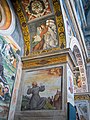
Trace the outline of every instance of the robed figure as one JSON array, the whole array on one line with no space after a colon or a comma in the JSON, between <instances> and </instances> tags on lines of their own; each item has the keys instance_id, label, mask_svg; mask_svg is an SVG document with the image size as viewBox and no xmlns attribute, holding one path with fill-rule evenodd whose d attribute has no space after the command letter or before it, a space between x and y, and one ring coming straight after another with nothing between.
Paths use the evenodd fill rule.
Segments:
<instances>
[{"instance_id":1,"label":"robed figure","mask_svg":"<svg viewBox=\"0 0 90 120\"><path fill-rule=\"evenodd\" d=\"M27 90L27 94L32 94L31 98L30 99L29 106L30 110L39 110L44 109L44 107L46 103L46 98L44 97L40 97L39 92L43 92L45 90L45 86L44 85L40 86L38 86L36 82L33 82L32 84L32 88L30 88Z\"/></svg>"}]
</instances>

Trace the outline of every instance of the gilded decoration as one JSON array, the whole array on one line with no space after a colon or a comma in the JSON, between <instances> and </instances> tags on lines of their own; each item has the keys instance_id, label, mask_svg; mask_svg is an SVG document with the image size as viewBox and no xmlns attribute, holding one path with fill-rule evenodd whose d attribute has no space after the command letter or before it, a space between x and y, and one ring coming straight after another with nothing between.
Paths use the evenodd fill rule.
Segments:
<instances>
[{"instance_id":1,"label":"gilded decoration","mask_svg":"<svg viewBox=\"0 0 90 120\"><path fill-rule=\"evenodd\" d=\"M30 35L28 27L26 24L26 19L23 13L20 5L18 1L17 1L13 4L15 5L15 9L17 13L21 26L23 36L24 40L24 55L27 56L30 52Z\"/></svg>"},{"instance_id":2,"label":"gilded decoration","mask_svg":"<svg viewBox=\"0 0 90 120\"><path fill-rule=\"evenodd\" d=\"M53 65L63 63L67 61L67 56L65 55L62 56L58 55L59 56L50 57L39 59L26 60L22 61L23 65L23 69L28 69L38 67L50 65Z\"/></svg>"},{"instance_id":3,"label":"gilded decoration","mask_svg":"<svg viewBox=\"0 0 90 120\"><path fill-rule=\"evenodd\" d=\"M77 100L90 100L90 95L75 95L74 99Z\"/></svg>"},{"instance_id":4,"label":"gilded decoration","mask_svg":"<svg viewBox=\"0 0 90 120\"><path fill-rule=\"evenodd\" d=\"M58 28L58 30L59 42L61 49L64 48L66 43L65 38L65 32L64 27L63 18L61 10L59 3L59 1L57 0L53 0L54 11L56 16L56 21Z\"/></svg>"},{"instance_id":5,"label":"gilded decoration","mask_svg":"<svg viewBox=\"0 0 90 120\"><path fill-rule=\"evenodd\" d=\"M24 46L24 50L25 56L29 56L32 57L36 56L41 55L52 53L55 51L56 52L61 49L64 49L66 47L65 38L65 34L63 18L60 5L60 1L58 0L25 0L19 1L17 0L14 4L17 14L19 18L22 30L25 45Z\"/></svg>"}]
</instances>

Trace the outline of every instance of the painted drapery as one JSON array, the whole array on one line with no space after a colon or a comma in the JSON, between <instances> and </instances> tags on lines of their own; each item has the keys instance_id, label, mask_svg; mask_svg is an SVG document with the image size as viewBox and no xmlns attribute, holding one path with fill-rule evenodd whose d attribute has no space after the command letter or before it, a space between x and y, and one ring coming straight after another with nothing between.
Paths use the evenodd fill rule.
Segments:
<instances>
[{"instance_id":1,"label":"painted drapery","mask_svg":"<svg viewBox=\"0 0 90 120\"><path fill-rule=\"evenodd\" d=\"M22 31L24 40L24 55L26 56L30 56L32 57L37 55L41 55L47 53L53 53L51 52L56 51L62 49L66 47L65 37L65 33L64 26L63 17L61 9L60 2L59 0L34 0L36 1L30 0L24 0L20 1L16 0L17 1L12 1L17 14L20 21Z\"/></svg>"}]
</instances>

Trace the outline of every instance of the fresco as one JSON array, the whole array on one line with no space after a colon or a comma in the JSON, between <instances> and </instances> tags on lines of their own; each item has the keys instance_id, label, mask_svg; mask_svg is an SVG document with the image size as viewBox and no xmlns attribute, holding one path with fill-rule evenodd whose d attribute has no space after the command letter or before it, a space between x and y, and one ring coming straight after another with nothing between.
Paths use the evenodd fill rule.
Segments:
<instances>
[{"instance_id":1,"label":"fresco","mask_svg":"<svg viewBox=\"0 0 90 120\"><path fill-rule=\"evenodd\" d=\"M21 59L22 58L18 57L19 61L17 67L17 71L15 80L13 89L12 98L10 105L9 113L8 118L8 120L14 120L14 116L16 108L18 95L20 84L22 72L22 64Z\"/></svg>"},{"instance_id":2,"label":"fresco","mask_svg":"<svg viewBox=\"0 0 90 120\"><path fill-rule=\"evenodd\" d=\"M12 94L13 87L16 75L17 66L18 62L18 57L19 55L17 54L20 49L18 45L16 44L12 38L8 36L9 37L5 36L0 36L0 119L5 120L7 119L9 110L10 103Z\"/></svg>"},{"instance_id":3,"label":"fresco","mask_svg":"<svg viewBox=\"0 0 90 120\"><path fill-rule=\"evenodd\" d=\"M70 46L70 44L72 36L74 36L73 29L72 30L72 25L69 19L66 11L64 10L63 9L64 13L65 25L66 36L67 44L67 48L71 47Z\"/></svg>"},{"instance_id":4,"label":"fresco","mask_svg":"<svg viewBox=\"0 0 90 120\"><path fill-rule=\"evenodd\" d=\"M76 93L83 92L87 92L88 90L87 82L86 71L84 64L84 61L81 53L80 52L80 51L76 45L74 47L74 53L77 63L78 66L75 68L74 69L75 81L74 79L75 83L74 87L75 85L74 89L75 94Z\"/></svg>"},{"instance_id":5,"label":"fresco","mask_svg":"<svg viewBox=\"0 0 90 120\"><path fill-rule=\"evenodd\" d=\"M67 67L67 101L73 105L74 107L74 85L73 78L73 74L68 64Z\"/></svg>"},{"instance_id":6,"label":"fresco","mask_svg":"<svg viewBox=\"0 0 90 120\"><path fill-rule=\"evenodd\" d=\"M76 93L76 89L81 88L82 83L80 75L78 75L74 77L74 90Z\"/></svg>"},{"instance_id":7,"label":"fresco","mask_svg":"<svg viewBox=\"0 0 90 120\"><path fill-rule=\"evenodd\" d=\"M58 38L57 29L55 21L56 20L52 17L53 18L49 18L45 20L39 21L38 20L38 25L36 21L35 23L30 25L31 26L29 27L34 29L29 31L32 33L31 36L31 48L32 50L30 51L34 51L43 50L50 49L58 46L59 44Z\"/></svg>"},{"instance_id":8,"label":"fresco","mask_svg":"<svg viewBox=\"0 0 90 120\"><path fill-rule=\"evenodd\" d=\"M76 120L89 120L89 115L88 117L89 113L89 104L87 100L79 100L81 101L77 101L75 102L76 114Z\"/></svg>"},{"instance_id":9,"label":"fresco","mask_svg":"<svg viewBox=\"0 0 90 120\"><path fill-rule=\"evenodd\" d=\"M44 16L51 13L50 6L48 0L33 0L35 1L31 0L22 0L21 2L25 12L28 19L28 23L31 19L32 20L36 18L40 18L38 17Z\"/></svg>"},{"instance_id":10,"label":"fresco","mask_svg":"<svg viewBox=\"0 0 90 120\"><path fill-rule=\"evenodd\" d=\"M63 17L61 9L60 2L59 0L24 0L18 0L16 1L12 1L13 4L17 15L19 19L22 31L24 42L24 56L28 56L32 57L48 53L51 53L58 50L62 49L66 47L65 33L64 26Z\"/></svg>"},{"instance_id":11,"label":"fresco","mask_svg":"<svg viewBox=\"0 0 90 120\"><path fill-rule=\"evenodd\" d=\"M20 55L22 56L24 53L24 48L23 50L24 46L23 38L22 34L19 21L16 15L15 14L13 7L10 1L9 0L5 1L7 0L1 0L0 3L0 35L3 36L11 36L18 45L22 47L21 48Z\"/></svg>"},{"instance_id":12,"label":"fresco","mask_svg":"<svg viewBox=\"0 0 90 120\"><path fill-rule=\"evenodd\" d=\"M24 89L22 98L22 102L21 109L22 111L27 110L60 110L62 107L62 86L61 88L62 84L62 76L63 68L61 67L57 67L53 68L49 68L35 71L26 71L23 78L24 78Z\"/></svg>"}]
</instances>

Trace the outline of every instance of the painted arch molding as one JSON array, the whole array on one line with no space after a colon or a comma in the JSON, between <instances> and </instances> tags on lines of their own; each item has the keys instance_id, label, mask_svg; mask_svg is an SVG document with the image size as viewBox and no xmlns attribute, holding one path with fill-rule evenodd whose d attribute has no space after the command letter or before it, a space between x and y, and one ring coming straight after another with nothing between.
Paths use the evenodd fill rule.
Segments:
<instances>
[{"instance_id":1,"label":"painted arch molding","mask_svg":"<svg viewBox=\"0 0 90 120\"><path fill-rule=\"evenodd\" d=\"M0 34L3 35L11 35L15 29L15 16L13 11L11 7L10 6L10 2L7 0L8 1L4 0L1 0L0 3Z\"/></svg>"},{"instance_id":2,"label":"painted arch molding","mask_svg":"<svg viewBox=\"0 0 90 120\"><path fill-rule=\"evenodd\" d=\"M80 74L80 78L82 82L81 88L78 89L78 92L81 92L79 91L84 92L88 92L87 78L86 73L85 64L83 56L80 45L77 39L76 37L75 39L74 35L71 39L70 46L71 51L74 53L76 60L77 63L79 68Z\"/></svg>"}]
</instances>

